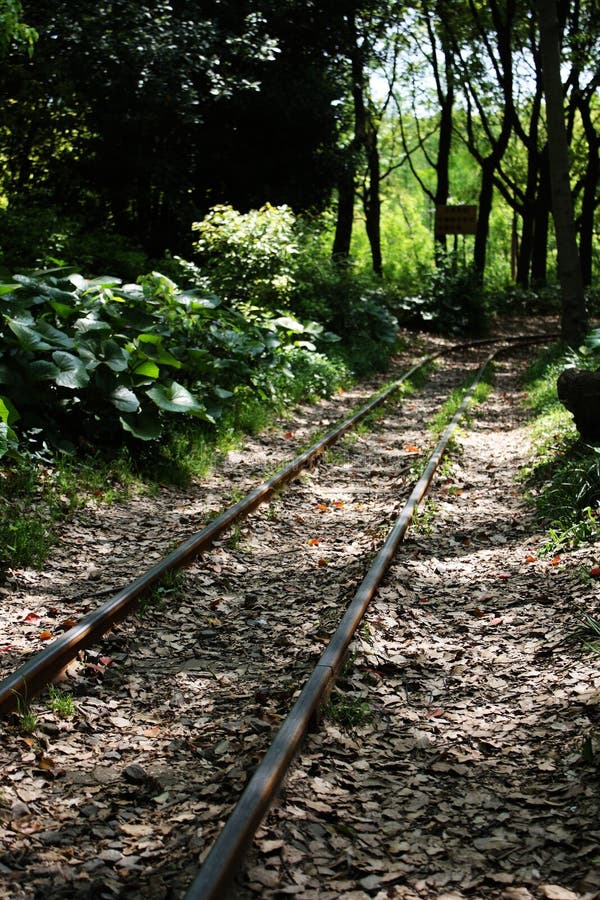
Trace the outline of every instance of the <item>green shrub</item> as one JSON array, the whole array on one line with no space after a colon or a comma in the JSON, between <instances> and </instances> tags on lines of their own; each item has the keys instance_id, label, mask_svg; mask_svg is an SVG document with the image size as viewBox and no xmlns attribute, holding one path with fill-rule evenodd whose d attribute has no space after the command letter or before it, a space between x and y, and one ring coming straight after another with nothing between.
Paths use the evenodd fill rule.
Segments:
<instances>
[{"instance_id":1,"label":"green shrub","mask_svg":"<svg viewBox=\"0 0 600 900\"><path fill-rule=\"evenodd\" d=\"M393 309L398 318L403 324L435 330L448 335L480 335L486 332L487 324L487 307L484 293L479 277L471 266L456 267L450 256L444 263L434 270L424 274L424 289L418 294L398 298Z\"/></svg>"},{"instance_id":2,"label":"green shrub","mask_svg":"<svg viewBox=\"0 0 600 900\"><path fill-rule=\"evenodd\" d=\"M15 276L14 282L0 287L0 455L15 452L16 431L40 430L45 440L66 450L82 439L94 444L122 442L124 431L133 438L149 441L160 437L166 419L174 414L189 416L214 425L241 385L257 387L285 377L295 378L289 359L305 358L307 371L312 371L310 360L319 343L337 340L316 322L303 323L291 315L274 315L249 306L243 312L224 305L215 295L198 290L180 291L174 283L158 272L139 278L137 284L122 285L117 279L86 280L80 275ZM317 353L314 371L323 367L323 359Z\"/></svg>"},{"instance_id":3,"label":"green shrub","mask_svg":"<svg viewBox=\"0 0 600 900\"><path fill-rule=\"evenodd\" d=\"M204 219L192 226L198 237L194 247L199 256L202 268L210 279L214 290L225 299L233 303L246 302L273 309L287 304L295 282L294 275L295 261L299 251L297 238L294 231L295 216L287 206L274 207L267 204L260 209L242 213L227 205L218 205L212 208Z\"/></svg>"}]
</instances>

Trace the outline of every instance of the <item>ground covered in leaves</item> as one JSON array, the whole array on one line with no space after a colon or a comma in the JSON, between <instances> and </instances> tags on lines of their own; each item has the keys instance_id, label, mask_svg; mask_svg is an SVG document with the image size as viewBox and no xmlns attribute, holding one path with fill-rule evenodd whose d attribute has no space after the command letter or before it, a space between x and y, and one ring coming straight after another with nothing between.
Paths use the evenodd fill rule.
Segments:
<instances>
[{"instance_id":1,"label":"ground covered in leaves","mask_svg":"<svg viewBox=\"0 0 600 900\"><path fill-rule=\"evenodd\" d=\"M367 617L339 685L255 843L237 894L244 897L359 898L587 898L600 896L598 782L593 750L600 667L572 638L581 611L594 612L597 590L587 574L598 562L594 546L557 558L540 556L540 542L514 476L529 452L524 411L515 376L525 361L517 355L497 364L493 394L467 424L427 507L400 552ZM31 732L5 722L0 803L0 894L8 898L117 897L181 898L225 819L317 659L400 508L432 439L423 427L451 389L462 384L480 355L473 350L438 366L418 392L389 407L371 429L346 439L320 465L258 511L147 603L138 618L121 626L70 668L59 688L73 695L74 714L67 717L43 698L31 704ZM0 595L5 672L68 622L114 591L198 527L234 493L243 493L318 430L323 430L375 387L372 383L312 410L304 409L227 460L211 479L188 493L174 492L107 509L90 507L71 525L45 572L15 571Z\"/></svg>"}]
</instances>

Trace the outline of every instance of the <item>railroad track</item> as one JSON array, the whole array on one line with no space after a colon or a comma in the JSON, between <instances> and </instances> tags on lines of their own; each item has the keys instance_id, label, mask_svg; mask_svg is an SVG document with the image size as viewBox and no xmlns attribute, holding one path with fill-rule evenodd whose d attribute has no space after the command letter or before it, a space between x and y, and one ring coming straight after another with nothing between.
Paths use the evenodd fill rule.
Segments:
<instances>
[{"instance_id":1,"label":"railroad track","mask_svg":"<svg viewBox=\"0 0 600 900\"><path fill-rule=\"evenodd\" d=\"M190 899L222 896L310 723L342 665L347 647L440 461L450 433L448 429L425 466L424 426L450 390L465 384L466 368L450 359L419 392L419 400L386 405L418 365L307 451L77 624L0 684L0 704L4 712L30 701L63 667L131 613L152 588L178 594L167 605L148 604L141 619L125 622L108 637L86 671L98 680L75 679L78 720L62 725L41 720L39 742L32 738L25 764L38 765L44 804L67 800L58 829L40 827L35 811L41 800L34 790L9 848L11 863L0 876L18 898L20 872L26 866L35 884L44 882L44 859L62 852L62 836L80 827L80 858L65 879L65 892L104 882L107 896L117 896L125 884L126 896L186 896ZM385 412L375 431L354 438L339 449L328 450L377 408ZM190 852L185 873L170 865L169 858L180 852L182 837ZM38 871L25 847L28 825L40 849ZM225 810L235 804L250 772L260 764L223 830L219 830ZM462 349L471 359L475 382L483 373L475 364L483 348ZM221 833L198 875L193 877L193 864ZM88 810L85 829L74 823L79 804ZM148 859L155 861L155 874L146 885L143 874ZM185 565L185 572L166 586L165 579ZM76 757L80 765L74 778L68 762ZM293 482L281 498L277 493L287 482ZM414 486L416 462L423 471ZM310 469L327 452L325 464Z\"/></svg>"}]
</instances>

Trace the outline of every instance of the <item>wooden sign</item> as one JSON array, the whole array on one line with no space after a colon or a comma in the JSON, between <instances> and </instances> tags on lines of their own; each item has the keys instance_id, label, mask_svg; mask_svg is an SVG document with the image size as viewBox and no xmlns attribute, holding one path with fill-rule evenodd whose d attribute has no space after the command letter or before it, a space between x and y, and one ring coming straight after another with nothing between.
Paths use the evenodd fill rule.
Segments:
<instances>
[{"instance_id":1,"label":"wooden sign","mask_svg":"<svg viewBox=\"0 0 600 900\"><path fill-rule=\"evenodd\" d=\"M477 229L477 207L468 205L444 205L436 207L435 216L435 235L454 234L475 234Z\"/></svg>"}]
</instances>

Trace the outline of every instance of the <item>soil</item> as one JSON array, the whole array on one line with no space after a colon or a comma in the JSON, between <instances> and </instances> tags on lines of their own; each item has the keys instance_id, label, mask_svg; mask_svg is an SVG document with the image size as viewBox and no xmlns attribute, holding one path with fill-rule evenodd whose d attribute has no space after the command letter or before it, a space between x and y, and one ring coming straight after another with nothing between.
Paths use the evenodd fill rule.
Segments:
<instances>
[{"instance_id":1,"label":"soil","mask_svg":"<svg viewBox=\"0 0 600 900\"><path fill-rule=\"evenodd\" d=\"M578 637L582 614L598 614L598 545L555 556L542 554L543 537L516 477L530 456L527 415L517 380L527 361L518 351L496 363L493 392L466 422L421 514L401 548L361 627L342 678L256 839L236 892L239 897L360 898L582 898L600 897L597 742L600 665ZM453 388L475 369L482 350L452 355L416 393L388 406L371 430L348 438L321 463L213 547L126 623L68 668L57 688L72 694L76 714L64 718L44 696L31 703L34 729L26 734L13 720L2 725L3 761L0 785L0 895L7 898L118 897L181 898L323 648L399 510L432 440L423 426ZM370 394L381 378L311 408L301 409L227 459L211 477L187 492L170 490L112 507L89 506L69 525L44 571L14 571L0 595L5 672L42 645L40 635L91 608L196 529L235 493L243 492ZM407 367L408 354L394 361L396 371ZM423 350L441 343L423 337Z\"/></svg>"}]
</instances>

